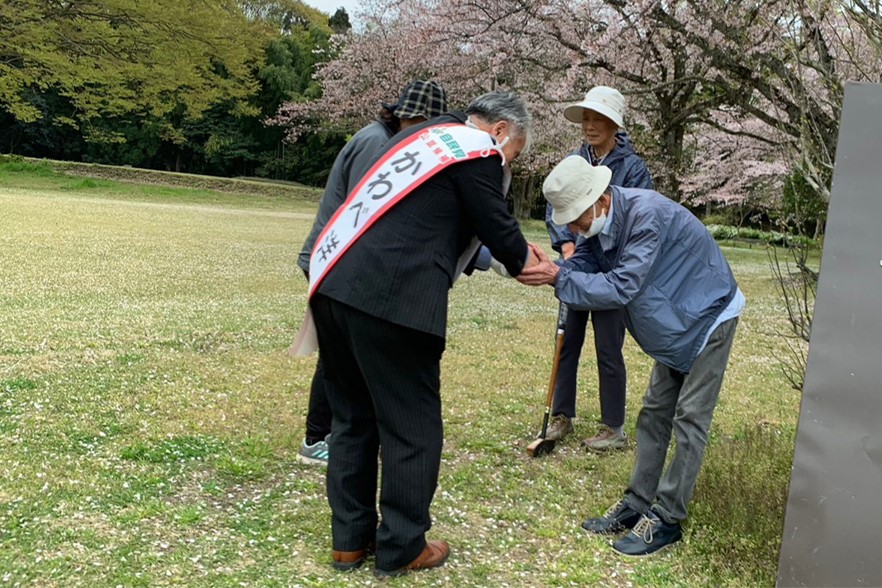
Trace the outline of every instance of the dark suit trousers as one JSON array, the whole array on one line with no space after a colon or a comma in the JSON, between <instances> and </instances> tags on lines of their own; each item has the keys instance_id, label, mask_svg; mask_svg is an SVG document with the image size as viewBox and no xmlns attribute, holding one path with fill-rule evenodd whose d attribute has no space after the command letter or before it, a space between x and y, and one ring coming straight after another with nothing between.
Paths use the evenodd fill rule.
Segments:
<instances>
[{"instance_id":1,"label":"dark suit trousers","mask_svg":"<svg viewBox=\"0 0 882 588\"><path fill-rule=\"evenodd\" d=\"M311 301L325 373L326 388L333 415L327 483L328 498L332 512L333 550L349 551L363 549L377 534L376 568L389 571L408 565L425 548L425 533L431 526L429 508L437 485L443 437L440 392L440 361L444 348L443 338L388 322L316 293ZM382 447L382 470L379 506L382 524L377 528L376 498L378 465L378 448Z\"/></svg>"},{"instance_id":2,"label":"dark suit trousers","mask_svg":"<svg viewBox=\"0 0 882 588\"><path fill-rule=\"evenodd\" d=\"M310 389L308 413L306 419L306 441L310 444L323 440L331 431L332 415L325 388L323 364L320 358L316 366Z\"/></svg>"},{"instance_id":3,"label":"dark suit trousers","mask_svg":"<svg viewBox=\"0 0 882 588\"><path fill-rule=\"evenodd\" d=\"M623 309L617 309L598 311L578 311L570 309L568 314L554 394L552 414L562 414L570 418L575 417L578 368L589 315L592 321L597 359L601 416L602 422L611 427L617 427L624 424L626 395L626 369L622 351L625 333Z\"/></svg>"}]
</instances>

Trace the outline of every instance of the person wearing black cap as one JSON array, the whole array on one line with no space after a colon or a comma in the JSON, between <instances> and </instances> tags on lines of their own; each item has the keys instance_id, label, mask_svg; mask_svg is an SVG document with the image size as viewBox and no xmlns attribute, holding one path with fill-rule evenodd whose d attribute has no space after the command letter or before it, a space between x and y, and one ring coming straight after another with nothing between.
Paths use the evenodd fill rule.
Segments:
<instances>
[{"instance_id":1,"label":"person wearing black cap","mask_svg":"<svg viewBox=\"0 0 882 588\"><path fill-rule=\"evenodd\" d=\"M396 104L383 104L378 119L359 130L339 153L331 169L313 226L304 244L298 259L298 265L308 277L310 258L318 236L354 186L356 181L368 169L389 139L399 131L442 114L448 110L446 91L435 81L416 80L404 88ZM332 414L325 391L322 361L318 360L312 381L306 423L306 435L298 453L298 459L304 463L326 466L329 458L328 437L331 431Z\"/></svg>"}]
</instances>

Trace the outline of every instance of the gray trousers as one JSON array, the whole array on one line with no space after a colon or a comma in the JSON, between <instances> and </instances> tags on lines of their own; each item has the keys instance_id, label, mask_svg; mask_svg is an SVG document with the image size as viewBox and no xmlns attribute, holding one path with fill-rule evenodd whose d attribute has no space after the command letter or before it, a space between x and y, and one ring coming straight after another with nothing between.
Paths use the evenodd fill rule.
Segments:
<instances>
[{"instance_id":1,"label":"gray trousers","mask_svg":"<svg viewBox=\"0 0 882 588\"><path fill-rule=\"evenodd\" d=\"M636 461L629 486L625 493L625 499L634 510L645 514L654 503L654 509L665 522L674 523L687 519L687 505L691 498L702 463L714 410L716 406L736 328L738 319L734 318L719 325L711 335L704 349L696 359L689 373L682 373L656 362L636 423ZM672 432L677 440L674 456L667 469L663 471Z\"/></svg>"}]
</instances>

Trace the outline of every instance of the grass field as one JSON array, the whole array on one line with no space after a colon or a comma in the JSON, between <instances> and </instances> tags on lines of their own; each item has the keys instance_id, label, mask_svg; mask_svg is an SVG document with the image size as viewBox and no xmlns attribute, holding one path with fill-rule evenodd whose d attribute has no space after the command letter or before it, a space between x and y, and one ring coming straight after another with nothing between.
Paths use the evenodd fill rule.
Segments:
<instances>
[{"instance_id":1,"label":"grass field","mask_svg":"<svg viewBox=\"0 0 882 588\"><path fill-rule=\"evenodd\" d=\"M347 576L330 568L330 526L323 471L297 462L314 360L290 358L285 352L305 310L305 282L294 262L315 211L315 204L59 176L38 165L0 166L0 586L368 586L376 583L369 566ZM600 514L621 495L633 463L633 451L609 456L586 455L578 447L599 415L591 343L584 349L576 433L545 460L529 460L524 450L539 428L550 366L557 304L550 288L530 289L488 273L459 281L452 292L447 350L441 367L446 439L430 537L450 540L453 554L444 568L382 583L391 586L773 586L800 398L780 374L782 314L764 250L725 249L747 300L683 543L667 553L639 562L616 557L605 540L586 535L578 526L586 516ZM631 435L651 363L628 338L629 393L626 429ZM524 226L529 240L548 244L540 222Z\"/></svg>"}]
</instances>

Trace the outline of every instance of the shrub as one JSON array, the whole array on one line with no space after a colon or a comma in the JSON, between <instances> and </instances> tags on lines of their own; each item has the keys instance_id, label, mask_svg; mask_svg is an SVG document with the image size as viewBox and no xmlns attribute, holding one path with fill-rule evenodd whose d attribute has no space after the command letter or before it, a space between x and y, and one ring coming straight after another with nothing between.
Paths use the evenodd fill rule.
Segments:
<instances>
[{"instance_id":1,"label":"shrub","mask_svg":"<svg viewBox=\"0 0 882 588\"><path fill-rule=\"evenodd\" d=\"M707 449L702 472L697 484L691 507L694 522L689 542L693 549L706 555L711 567L701 572L712 579L741 576L747 585L763 584L763 575L756 570L773 568L777 563L782 525L787 498L793 453L795 430L766 423L752 426L745 426L732 435L722 436L713 434Z\"/></svg>"},{"instance_id":2,"label":"shrub","mask_svg":"<svg viewBox=\"0 0 882 588\"><path fill-rule=\"evenodd\" d=\"M817 244L815 241L807 237L783 233L775 231L763 231L759 229L751 228L741 228L729 225L707 224L707 228L716 241L757 240L769 245L788 247L799 245L813 247Z\"/></svg>"}]
</instances>

